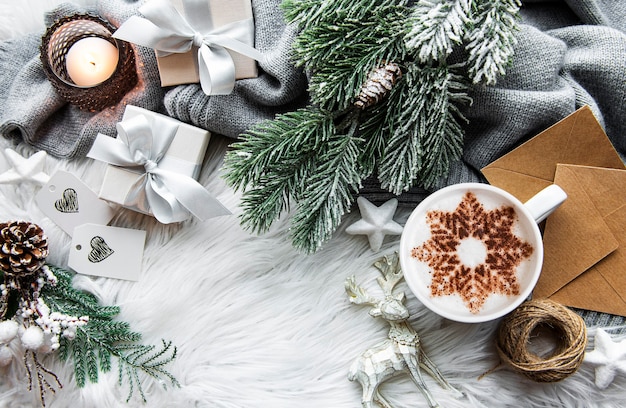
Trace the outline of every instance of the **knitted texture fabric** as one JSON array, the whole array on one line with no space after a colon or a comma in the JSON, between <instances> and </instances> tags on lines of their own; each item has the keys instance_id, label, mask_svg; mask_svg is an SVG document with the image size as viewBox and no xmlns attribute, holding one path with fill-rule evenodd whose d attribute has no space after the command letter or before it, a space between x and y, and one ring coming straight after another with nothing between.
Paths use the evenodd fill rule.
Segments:
<instances>
[{"instance_id":1,"label":"knitted texture fabric","mask_svg":"<svg viewBox=\"0 0 626 408\"><path fill-rule=\"evenodd\" d=\"M68 159L86 156L98 132L113 136L116 134L115 125L121 118L126 104L131 104L155 111L164 112L163 101L163 91L159 84L158 71L152 67L156 64L153 50L135 48L135 55L137 66L144 69L138 69L138 83L119 103L100 112L87 112L67 103L56 92L45 76L39 56L39 48L42 33L15 38L0 44L0 132L3 136L20 138L29 144L54 156ZM98 6L98 10L87 10L70 3L64 3L45 16L46 25L50 25L59 18L77 13L90 12L101 16L116 26L131 15L134 10L124 1L107 1Z\"/></svg>"},{"instance_id":2,"label":"knitted texture fabric","mask_svg":"<svg viewBox=\"0 0 626 408\"><path fill-rule=\"evenodd\" d=\"M279 7L282 0L252 0L255 24L255 47L266 55L265 61L259 63L259 78L238 80L232 93L228 95L206 96L198 84L181 85L167 91L164 102L169 115L180 120L220 134L236 138L247 129L263 120L272 119L277 113L294 110L306 102L306 78L302 71L295 68L291 59L291 44L297 33L293 26L286 26Z\"/></svg>"},{"instance_id":3,"label":"knitted texture fabric","mask_svg":"<svg viewBox=\"0 0 626 408\"><path fill-rule=\"evenodd\" d=\"M161 87L154 51L145 47L134 45L139 82L119 103L100 112L85 112L65 102L56 92L45 76L39 57L40 33L8 40L0 44L0 135L18 138L57 157L70 159L86 155L98 133L116 135L115 124L121 120L126 105L131 104L161 113L167 113L164 104L165 92L170 89ZM260 77L238 81L231 95L207 98L197 85L175 87L168 96L168 110L175 118L233 138L250 126L279 112L287 110L306 99L306 78L302 72L292 66L289 55L290 44L296 33L284 24L279 0L253 0L256 47L266 54L266 59L260 67ZM117 27L131 16L137 14L142 1L122 0L104 0L97 2L95 10L88 10L101 16ZM70 3L64 3L45 17L47 26L63 16L86 11Z\"/></svg>"},{"instance_id":4,"label":"knitted texture fabric","mask_svg":"<svg viewBox=\"0 0 626 408\"><path fill-rule=\"evenodd\" d=\"M495 86L475 86L469 91L474 103L463 112L469 121L465 128L465 142L463 157L453 165L448 176L440 181L436 188L459 182L485 182L480 169L583 106L589 105L623 159L626 153L626 2L594 0L571 0L556 2L535 0L524 2L514 57L504 77L500 78ZM367 180L359 194L378 204L392 197L390 193L381 190L375 180ZM414 188L399 197L400 205L413 207L429 193L421 188Z\"/></svg>"},{"instance_id":5,"label":"knitted texture fabric","mask_svg":"<svg viewBox=\"0 0 626 408\"><path fill-rule=\"evenodd\" d=\"M513 60L505 76L494 86L476 86L470 91L474 103L464 112L469 121L465 128L466 136L463 158L452 166L449 176L439 182L438 187L465 181L484 181L480 173L482 167L584 105L589 105L623 158L626 151L624 112L626 89L624 62L626 58L626 3L600 0L569 0L561 2L535 0L525 2L521 10L522 18ZM0 133L6 137L17 137L55 156L69 158L85 156L98 132L115 135L115 122L120 120L125 105L130 103L151 110L168 114L178 119L233 138L254 124L273 117L276 113L295 109L306 101L306 80L304 74L292 66L290 47L296 32L284 23L279 0L253 0L256 47L268 57L261 65L259 77L237 81L232 95L206 96L196 84L161 89L153 50L134 45L140 82L119 104L97 113L83 112L61 100L44 75L39 58L40 36L32 35L0 42ZM117 26L136 13L141 2L129 0L99 1L96 12ZM390 198L390 194L380 190L374 179L364 184L361 194L375 202ZM414 206L429 192L415 188L399 197L400 205ZM66 3L47 16L48 24L58 17L80 10Z\"/></svg>"}]
</instances>

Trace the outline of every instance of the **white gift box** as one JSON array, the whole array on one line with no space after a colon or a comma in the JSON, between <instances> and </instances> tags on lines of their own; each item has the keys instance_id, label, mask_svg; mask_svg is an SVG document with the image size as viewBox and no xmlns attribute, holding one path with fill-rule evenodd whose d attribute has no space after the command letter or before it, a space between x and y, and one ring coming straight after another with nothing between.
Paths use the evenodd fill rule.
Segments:
<instances>
[{"instance_id":1,"label":"white gift box","mask_svg":"<svg viewBox=\"0 0 626 408\"><path fill-rule=\"evenodd\" d=\"M178 127L175 135L163 158L159 162L159 167L168 170L185 175L197 180L211 135L209 131L181 122L170 117L128 104L124 113L122 122L143 114L148 120L153 128L157 128L164 121L172 121L177 123ZM128 194L135 183L145 172L142 167L130 168L117 166L108 164L99 194L100 198L110 202L116 203L139 212L151 214L151 211L144 211L139 207L125 205Z\"/></svg>"}]
</instances>

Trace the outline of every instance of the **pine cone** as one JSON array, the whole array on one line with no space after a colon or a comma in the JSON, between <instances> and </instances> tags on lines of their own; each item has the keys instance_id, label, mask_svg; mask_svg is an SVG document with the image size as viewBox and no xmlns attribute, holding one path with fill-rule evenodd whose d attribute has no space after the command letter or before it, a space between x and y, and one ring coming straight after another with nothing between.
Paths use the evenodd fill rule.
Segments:
<instances>
[{"instance_id":1,"label":"pine cone","mask_svg":"<svg viewBox=\"0 0 626 408\"><path fill-rule=\"evenodd\" d=\"M14 277L24 277L32 275L40 269L49 253L48 248L47 237L43 234L43 230L37 225L32 223L21 221L11 221L13 222L0 223L0 267L5 274Z\"/></svg>"},{"instance_id":2,"label":"pine cone","mask_svg":"<svg viewBox=\"0 0 626 408\"><path fill-rule=\"evenodd\" d=\"M366 81L362 86L359 94L354 104L358 109L365 109L376 104L386 96L396 83L402 76L402 72L398 64L394 63L386 63L370 72Z\"/></svg>"}]
</instances>

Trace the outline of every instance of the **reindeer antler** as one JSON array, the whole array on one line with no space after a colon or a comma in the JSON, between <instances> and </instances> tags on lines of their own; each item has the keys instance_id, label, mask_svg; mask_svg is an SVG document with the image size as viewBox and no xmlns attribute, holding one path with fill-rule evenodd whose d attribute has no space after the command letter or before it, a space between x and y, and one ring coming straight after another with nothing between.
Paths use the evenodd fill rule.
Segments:
<instances>
[{"instance_id":1,"label":"reindeer antler","mask_svg":"<svg viewBox=\"0 0 626 408\"><path fill-rule=\"evenodd\" d=\"M354 274L346 279L345 284L345 289L349 297L351 303L358 304L367 304L373 306L377 306L378 301L370 296L366 290L361 286L356 284L356 280Z\"/></svg>"},{"instance_id":2,"label":"reindeer antler","mask_svg":"<svg viewBox=\"0 0 626 408\"><path fill-rule=\"evenodd\" d=\"M383 276L377 278L377 282L386 295L392 295L393 289L398 282L403 279L403 273L400 266L398 253L396 252L391 256L384 256L384 258L374 263L374 266L381 272Z\"/></svg>"}]
</instances>

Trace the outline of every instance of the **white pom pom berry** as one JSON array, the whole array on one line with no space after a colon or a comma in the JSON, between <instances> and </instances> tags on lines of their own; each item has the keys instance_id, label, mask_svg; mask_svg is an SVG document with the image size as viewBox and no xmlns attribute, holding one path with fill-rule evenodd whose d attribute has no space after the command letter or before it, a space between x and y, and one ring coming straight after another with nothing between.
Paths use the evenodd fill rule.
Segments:
<instances>
[{"instance_id":1,"label":"white pom pom berry","mask_svg":"<svg viewBox=\"0 0 626 408\"><path fill-rule=\"evenodd\" d=\"M24 332L21 337L22 343L25 348L31 350L36 350L43 345L44 341L44 334L42 330L37 326L29 326Z\"/></svg>"},{"instance_id":2,"label":"white pom pom berry","mask_svg":"<svg viewBox=\"0 0 626 408\"><path fill-rule=\"evenodd\" d=\"M0 343L7 344L11 342L16 336L18 332L18 323L13 320L8 320L0 322Z\"/></svg>"}]
</instances>

